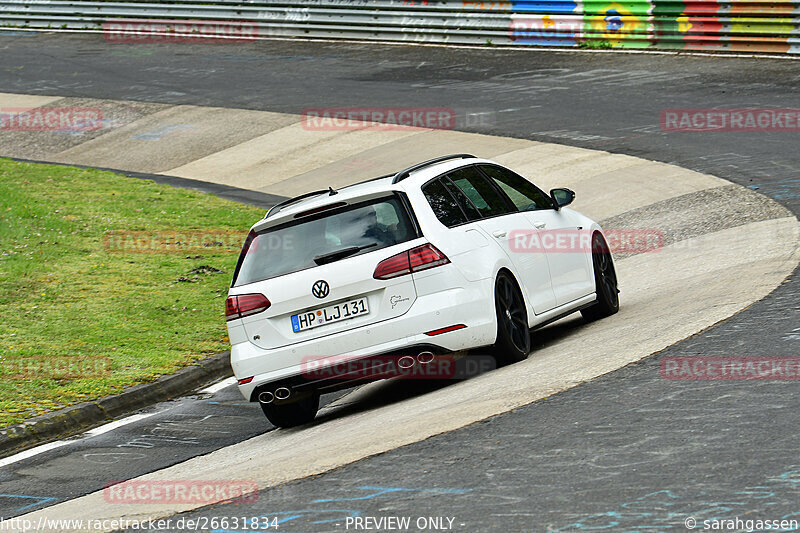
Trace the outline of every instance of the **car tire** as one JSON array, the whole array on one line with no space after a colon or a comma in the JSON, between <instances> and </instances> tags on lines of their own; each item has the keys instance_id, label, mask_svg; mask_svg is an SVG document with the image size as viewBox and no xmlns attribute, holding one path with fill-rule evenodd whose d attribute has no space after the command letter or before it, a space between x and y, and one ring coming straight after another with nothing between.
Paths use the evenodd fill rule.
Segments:
<instances>
[{"instance_id":1,"label":"car tire","mask_svg":"<svg viewBox=\"0 0 800 533\"><path fill-rule=\"evenodd\" d=\"M607 244L601 233L597 232L593 235L592 244L592 250L593 266L597 298L596 303L580 312L586 321L592 321L609 316L618 312L619 308L619 293L613 259Z\"/></svg>"},{"instance_id":2,"label":"car tire","mask_svg":"<svg viewBox=\"0 0 800 533\"><path fill-rule=\"evenodd\" d=\"M495 307L497 319L497 334L496 341L493 347L493 354L498 366L514 363L526 359L530 348L530 335L528 325L527 311L523 297L518 285L512 276L504 271L498 275L495 285Z\"/></svg>"},{"instance_id":3,"label":"car tire","mask_svg":"<svg viewBox=\"0 0 800 533\"><path fill-rule=\"evenodd\" d=\"M319 394L315 393L308 396L289 403L267 404L260 404L263 412L269 421L275 426L279 428L289 428L305 424L312 421L315 417L319 408Z\"/></svg>"}]
</instances>

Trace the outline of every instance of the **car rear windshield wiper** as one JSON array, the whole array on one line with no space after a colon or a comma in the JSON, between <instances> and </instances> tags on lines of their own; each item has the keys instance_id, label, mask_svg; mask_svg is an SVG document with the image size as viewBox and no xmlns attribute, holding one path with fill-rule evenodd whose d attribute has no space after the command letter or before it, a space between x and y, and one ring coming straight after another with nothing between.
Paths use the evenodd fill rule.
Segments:
<instances>
[{"instance_id":1,"label":"car rear windshield wiper","mask_svg":"<svg viewBox=\"0 0 800 533\"><path fill-rule=\"evenodd\" d=\"M328 253L317 256L313 258L314 262L318 265L330 263L354 254L364 249L376 246L379 243L372 243L364 246L355 246L333 251Z\"/></svg>"}]
</instances>

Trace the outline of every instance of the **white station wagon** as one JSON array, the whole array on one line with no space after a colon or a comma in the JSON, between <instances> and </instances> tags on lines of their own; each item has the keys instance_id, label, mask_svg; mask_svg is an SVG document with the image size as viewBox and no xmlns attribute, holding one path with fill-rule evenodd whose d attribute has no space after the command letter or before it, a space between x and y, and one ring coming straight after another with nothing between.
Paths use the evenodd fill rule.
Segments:
<instances>
[{"instance_id":1,"label":"white station wagon","mask_svg":"<svg viewBox=\"0 0 800 533\"><path fill-rule=\"evenodd\" d=\"M575 193L562 187L546 194L529 181L500 164L465 154L435 158L394 174L335 190L316 191L278 203L252 227L240 256L226 304L232 366L244 398L259 402L267 418L278 428L304 424L316 417L321 393L348 387L383 376L318 371L344 363L375 361L404 368L429 364L435 357L488 346L499 365L524 360L530 349L530 331L579 310L589 321L615 313L619 307L617 281L611 255L599 224L568 207Z\"/></svg>"}]
</instances>

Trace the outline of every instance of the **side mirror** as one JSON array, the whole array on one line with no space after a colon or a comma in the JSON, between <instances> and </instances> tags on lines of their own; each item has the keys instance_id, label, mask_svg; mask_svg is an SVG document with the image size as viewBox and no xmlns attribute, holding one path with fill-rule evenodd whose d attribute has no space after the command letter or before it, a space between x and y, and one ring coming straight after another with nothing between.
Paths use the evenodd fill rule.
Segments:
<instances>
[{"instance_id":1,"label":"side mirror","mask_svg":"<svg viewBox=\"0 0 800 533\"><path fill-rule=\"evenodd\" d=\"M575 197L575 193L571 190L566 188L556 188L550 190L550 195L556 208L559 209L564 206L568 205L573 202Z\"/></svg>"}]
</instances>

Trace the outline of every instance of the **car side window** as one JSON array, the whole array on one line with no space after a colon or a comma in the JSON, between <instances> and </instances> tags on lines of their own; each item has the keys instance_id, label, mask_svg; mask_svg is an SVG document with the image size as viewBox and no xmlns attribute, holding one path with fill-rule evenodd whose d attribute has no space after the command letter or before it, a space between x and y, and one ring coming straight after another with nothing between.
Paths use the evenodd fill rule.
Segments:
<instances>
[{"instance_id":1,"label":"car side window","mask_svg":"<svg viewBox=\"0 0 800 533\"><path fill-rule=\"evenodd\" d=\"M438 220L447 227L450 227L467 222L467 218L453 197L441 182L437 179L424 186L422 191Z\"/></svg>"},{"instance_id":2,"label":"car side window","mask_svg":"<svg viewBox=\"0 0 800 533\"><path fill-rule=\"evenodd\" d=\"M492 179L502 189L519 211L527 211L553 208L552 200L541 190L526 179L507 169L501 167L490 165L480 165L480 169Z\"/></svg>"},{"instance_id":3,"label":"car side window","mask_svg":"<svg viewBox=\"0 0 800 533\"><path fill-rule=\"evenodd\" d=\"M450 179L464 194L477 209L483 217L487 217L501 215L510 212L510 207L505 200L489 181L474 167L471 166L455 170L447 175Z\"/></svg>"},{"instance_id":4,"label":"car side window","mask_svg":"<svg viewBox=\"0 0 800 533\"><path fill-rule=\"evenodd\" d=\"M458 204L462 209L470 221L481 219L481 213L476 207L468 198L461 189L458 188L450 179L445 176L441 180L447 189L456 200Z\"/></svg>"}]
</instances>

